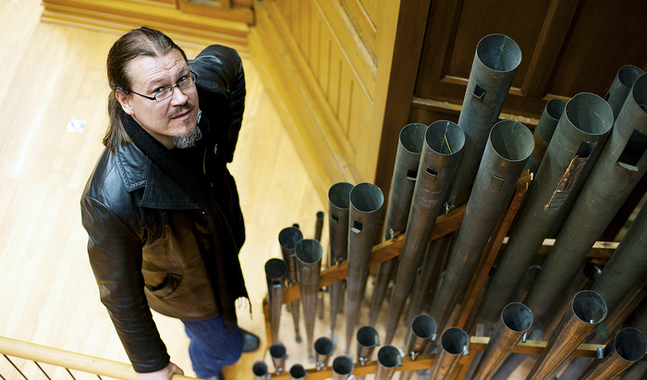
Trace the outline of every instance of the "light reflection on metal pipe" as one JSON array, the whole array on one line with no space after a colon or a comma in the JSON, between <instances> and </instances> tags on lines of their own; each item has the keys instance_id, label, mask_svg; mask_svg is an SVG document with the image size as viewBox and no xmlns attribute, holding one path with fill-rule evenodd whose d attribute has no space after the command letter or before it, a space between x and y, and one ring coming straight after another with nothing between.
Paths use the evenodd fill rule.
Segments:
<instances>
[{"instance_id":1,"label":"light reflection on metal pipe","mask_svg":"<svg viewBox=\"0 0 647 380\"><path fill-rule=\"evenodd\" d=\"M436 358L430 373L429 380L444 380L449 378L462 356L468 352L469 336L465 331L457 327L451 327L444 331L440 339L440 343Z\"/></svg>"},{"instance_id":2,"label":"light reflection on metal pipe","mask_svg":"<svg viewBox=\"0 0 647 380\"><path fill-rule=\"evenodd\" d=\"M350 378L352 373L354 369L354 364L352 360L349 356L342 355L337 357L333 360L332 367L332 380L346 380Z\"/></svg>"},{"instance_id":3,"label":"light reflection on metal pipe","mask_svg":"<svg viewBox=\"0 0 647 380\"><path fill-rule=\"evenodd\" d=\"M301 298L301 302L303 306L304 317L308 346L308 353L310 362L314 360L313 352L314 330L316 313L317 299L321 266L321 260L323 253L323 249L321 245L317 240L311 239L303 239L296 244L295 253L297 260L297 269Z\"/></svg>"},{"instance_id":4,"label":"light reflection on metal pipe","mask_svg":"<svg viewBox=\"0 0 647 380\"><path fill-rule=\"evenodd\" d=\"M527 270L533 263L536 254L553 226L567 207L566 200L574 196L574 190L582 186L598 157L603 143L613 124L610 107L596 94L580 93L571 99L567 104L536 175L523 207L516 216L515 226L511 231L505 250L475 318L476 323L485 325L486 331L494 325L503 307L510 302ZM528 304L535 315L535 322L538 318L534 308ZM598 114L604 116L600 120Z\"/></svg>"},{"instance_id":5,"label":"light reflection on metal pipe","mask_svg":"<svg viewBox=\"0 0 647 380\"><path fill-rule=\"evenodd\" d=\"M605 99L609 104L613 110L614 118L617 118L622 107L634 83L643 73L642 69L632 65L625 65L619 69L605 97Z\"/></svg>"},{"instance_id":6,"label":"light reflection on metal pipe","mask_svg":"<svg viewBox=\"0 0 647 380\"><path fill-rule=\"evenodd\" d=\"M346 353L348 353L355 328L359 319L360 303L363 297L368 273L368 263L374 242L384 198L382 191L376 185L369 183L360 183L351 189L349 197L350 201L348 247L348 264L346 310Z\"/></svg>"},{"instance_id":7,"label":"light reflection on metal pipe","mask_svg":"<svg viewBox=\"0 0 647 380\"><path fill-rule=\"evenodd\" d=\"M405 126L400 132L395 164L389 195L383 231L382 241L388 240L404 232L406 227L414 189L427 126L422 124L414 123ZM369 325L374 326L375 324L395 268L399 258L394 258L379 264L369 310Z\"/></svg>"},{"instance_id":8,"label":"light reflection on metal pipe","mask_svg":"<svg viewBox=\"0 0 647 380\"><path fill-rule=\"evenodd\" d=\"M291 286L297 282L297 272L296 259L294 255L294 248L299 241L303 239L303 235L298 226L293 226L281 230L278 238L284 260L288 266L288 285ZM300 312L300 300L296 299L290 303L290 309L293 319L295 334L295 339L297 343L301 342L301 338L299 330Z\"/></svg>"},{"instance_id":9,"label":"light reflection on metal pipe","mask_svg":"<svg viewBox=\"0 0 647 380\"><path fill-rule=\"evenodd\" d=\"M332 185L328 191L329 209L328 207L329 221L329 241L330 247L329 266L336 266L348 257L349 213L350 202L349 195L354 185L346 182L339 182ZM330 332L332 337L334 337L337 317L341 309L342 301L342 289L344 280L333 283L328 287L330 295Z\"/></svg>"},{"instance_id":10,"label":"light reflection on metal pipe","mask_svg":"<svg viewBox=\"0 0 647 380\"><path fill-rule=\"evenodd\" d=\"M418 171L405 238L386 319L384 323L386 330L386 338L385 343L389 344L393 338L402 312L415 278L414 274L418 267L425 251L436 219L444 209L444 203L449 187L453 181L465 141L465 136L459 127L454 123L447 121L438 121L431 124L428 128L425 135L425 141Z\"/></svg>"},{"instance_id":11,"label":"light reflection on metal pipe","mask_svg":"<svg viewBox=\"0 0 647 380\"><path fill-rule=\"evenodd\" d=\"M501 34L492 34L482 38L477 45L459 118L458 124L466 135L464 154L456 180L452 187L448 201L455 206L459 206L467 202L468 196L492 127L497 121L522 56L519 46L510 38Z\"/></svg>"},{"instance_id":12,"label":"light reflection on metal pipe","mask_svg":"<svg viewBox=\"0 0 647 380\"><path fill-rule=\"evenodd\" d=\"M267 261L265 265L265 271L268 290L268 295L270 314L270 321L272 340L274 341L278 341L280 322L281 308L282 310L285 280L288 270L287 264L282 260L274 258Z\"/></svg>"},{"instance_id":13,"label":"light reflection on metal pipe","mask_svg":"<svg viewBox=\"0 0 647 380\"><path fill-rule=\"evenodd\" d=\"M590 249L603 232L638 182L647 170L647 132L647 80L647 74L643 74L635 83L616 121L608 141L602 151L600 156L547 257L542 265L542 270L535 285L528 296L526 303L534 312L537 320L542 321L551 305L551 300L562 291L568 280L585 258ZM600 114L599 118L609 116ZM612 114L609 106L608 113Z\"/></svg>"},{"instance_id":14,"label":"light reflection on metal pipe","mask_svg":"<svg viewBox=\"0 0 647 380\"><path fill-rule=\"evenodd\" d=\"M647 349L647 340L643 334L638 329L631 327L626 327L619 331L612 341L608 343L603 352L604 357L600 360L594 361L580 377L579 380L613 379L635 362L644 357Z\"/></svg>"},{"instance_id":15,"label":"light reflection on metal pipe","mask_svg":"<svg viewBox=\"0 0 647 380\"><path fill-rule=\"evenodd\" d=\"M596 325L604 320L607 314L607 307L603 298L596 292L589 290L585 290L580 292L574 297L570 307L548 341L547 345L541 356L528 375L526 380L541 379L546 379L559 367L586 337L593 329Z\"/></svg>"},{"instance_id":16,"label":"light reflection on metal pipe","mask_svg":"<svg viewBox=\"0 0 647 380\"><path fill-rule=\"evenodd\" d=\"M520 303L513 302L507 305L503 310L485 351L479 363L471 380L487 380L491 379L507 358L517 344L532 325L532 312L528 307Z\"/></svg>"},{"instance_id":17,"label":"light reflection on metal pipe","mask_svg":"<svg viewBox=\"0 0 647 380\"><path fill-rule=\"evenodd\" d=\"M533 132L535 144L533 152L525 166L531 173L536 174L543 157L565 108L566 104L563 100L557 99L553 99L548 101L540 118L538 123Z\"/></svg>"},{"instance_id":18,"label":"light reflection on metal pipe","mask_svg":"<svg viewBox=\"0 0 647 380\"><path fill-rule=\"evenodd\" d=\"M498 123L492 128L483 157L457 238L450 255L448 264L439 290L434 297L431 311L439 326L447 326L451 312L459 302L466 289L467 285L491 234L511 195L534 145L532 134L523 124L510 120L505 120Z\"/></svg>"},{"instance_id":19,"label":"light reflection on metal pipe","mask_svg":"<svg viewBox=\"0 0 647 380\"><path fill-rule=\"evenodd\" d=\"M377 380L390 380L396 372L398 366L402 365L400 351L396 347L389 345L385 345L378 351L377 356L375 376L374 379Z\"/></svg>"}]
</instances>

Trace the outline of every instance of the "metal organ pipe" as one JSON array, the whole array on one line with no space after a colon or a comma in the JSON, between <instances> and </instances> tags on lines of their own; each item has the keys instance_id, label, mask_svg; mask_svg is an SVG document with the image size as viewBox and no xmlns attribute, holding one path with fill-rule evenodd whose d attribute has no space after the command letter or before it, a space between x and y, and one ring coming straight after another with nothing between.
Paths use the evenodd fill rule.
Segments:
<instances>
[{"instance_id":1,"label":"metal organ pipe","mask_svg":"<svg viewBox=\"0 0 647 380\"><path fill-rule=\"evenodd\" d=\"M434 363L429 376L429 380L444 380L449 378L461 357L468 352L469 336L465 331L457 327L451 327L443 332L440 341L440 345L436 355L436 359Z\"/></svg>"},{"instance_id":2,"label":"metal organ pipe","mask_svg":"<svg viewBox=\"0 0 647 380\"><path fill-rule=\"evenodd\" d=\"M288 285L291 286L298 282L296 260L294 253L294 248L299 241L303 239L302 233L298 227L293 226L281 230L278 238L284 260L288 266ZM300 300L296 299L290 303L290 309L292 314L295 333L295 338L296 342L301 342L301 337L299 331L299 326Z\"/></svg>"},{"instance_id":3,"label":"metal organ pipe","mask_svg":"<svg viewBox=\"0 0 647 380\"><path fill-rule=\"evenodd\" d=\"M352 373L354 369L354 364L352 360L349 356L342 355L337 357L333 360L332 367L332 380L345 380L352 376Z\"/></svg>"},{"instance_id":4,"label":"metal organ pipe","mask_svg":"<svg viewBox=\"0 0 647 380\"><path fill-rule=\"evenodd\" d=\"M429 241L432 229L436 219L444 209L444 202L450 185L455 177L456 169L460 160L465 139L463 132L456 124L448 121L438 121L431 124L426 131L424 145L417 174L416 185L414 190L404 243L400 258L395 282L385 323L386 333L386 344L390 343L395 333L401 314L415 278L415 273Z\"/></svg>"},{"instance_id":5,"label":"metal organ pipe","mask_svg":"<svg viewBox=\"0 0 647 380\"><path fill-rule=\"evenodd\" d=\"M350 201L348 247L348 263L346 317L346 352L348 353L359 315L360 303L364 293L368 271L368 263L377 229L384 198L382 191L375 184L361 183L351 189L349 196Z\"/></svg>"},{"instance_id":6,"label":"metal organ pipe","mask_svg":"<svg viewBox=\"0 0 647 380\"><path fill-rule=\"evenodd\" d=\"M427 125L413 123L405 126L400 132L395 164L389 195L383 231L382 241L388 240L404 232L406 228L411 202L416 181L417 173L424 142ZM370 305L369 318L369 324L374 327L398 259L394 258L379 264Z\"/></svg>"},{"instance_id":7,"label":"metal organ pipe","mask_svg":"<svg viewBox=\"0 0 647 380\"><path fill-rule=\"evenodd\" d=\"M517 69L521 61L521 51L518 45L510 38L501 34L492 34L482 38L477 45L459 118L458 124L466 135L464 154L455 182L452 186L449 198L450 205L459 206L466 203L472 183L477 171L481 157L485 148L490 130L497 121Z\"/></svg>"},{"instance_id":8,"label":"metal organ pipe","mask_svg":"<svg viewBox=\"0 0 647 380\"><path fill-rule=\"evenodd\" d=\"M436 323L434 319L427 315L421 314L414 318L410 325L411 332L408 341L408 345L404 355L411 355L412 360L416 359L418 355L424 353L430 343L436 339ZM410 379L414 371L405 371L401 373L400 380L406 380Z\"/></svg>"},{"instance_id":9,"label":"metal organ pipe","mask_svg":"<svg viewBox=\"0 0 647 380\"><path fill-rule=\"evenodd\" d=\"M594 360L579 378L579 380L613 379L621 373L635 362L643 358L647 349L647 340L640 330L632 327L626 327L619 331L611 342L609 342L603 351L604 357L599 360Z\"/></svg>"},{"instance_id":10,"label":"metal organ pipe","mask_svg":"<svg viewBox=\"0 0 647 380\"><path fill-rule=\"evenodd\" d=\"M533 152L526 165L525 169L529 169L530 173L537 173L537 171L547 148L566 106L565 102L559 99L553 99L547 102L538 123L533 132L535 144Z\"/></svg>"},{"instance_id":11,"label":"metal organ pipe","mask_svg":"<svg viewBox=\"0 0 647 380\"><path fill-rule=\"evenodd\" d=\"M471 380L487 380L491 379L517 344L532 325L533 316L531 310L526 306L520 303L513 302L507 305L503 310L485 351L479 363Z\"/></svg>"},{"instance_id":12,"label":"metal organ pipe","mask_svg":"<svg viewBox=\"0 0 647 380\"><path fill-rule=\"evenodd\" d=\"M349 195L354 185L346 182L338 182L331 186L328 192L329 208L328 207L329 221L329 241L330 247L329 266L336 266L348 257L349 212L350 202ZM343 281L339 281L332 284L328 287L330 295L330 324L331 336L334 336L335 332L337 316L341 309L342 293Z\"/></svg>"},{"instance_id":13,"label":"metal organ pipe","mask_svg":"<svg viewBox=\"0 0 647 380\"><path fill-rule=\"evenodd\" d=\"M399 350L393 346L389 345L385 345L378 351L377 358L376 369L374 377L375 380L390 380L393 376L396 371L397 367L401 365L401 355Z\"/></svg>"},{"instance_id":14,"label":"metal organ pipe","mask_svg":"<svg viewBox=\"0 0 647 380\"><path fill-rule=\"evenodd\" d=\"M526 380L545 379L553 373L568 357L595 327L596 325L604 320L607 314L607 307L603 298L596 292L589 290L585 290L578 293L573 299L571 305L563 317L559 325L555 330L550 338L544 351L541 356L527 376Z\"/></svg>"},{"instance_id":15,"label":"metal organ pipe","mask_svg":"<svg viewBox=\"0 0 647 380\"><path fill-rule=\"evenodd\" d=\"M647 73L636 81L619 114L608 141L602 151L600 156L545 261L535 284L526 301L538 320L541 321L550 307L551 300L564 288L565 284L583 260L590 249L602 233L647 169L647 157L644 153L647 148L647 95ZM607 119L611 113L610 106L607 112L598 116Z\"/></svg>"},{"instance_id":16,"label":"metal organ pipe","mask_svg":"<svg viewBox=\"0 0 647 380\"><path fill-rule=\"evenodd\" d=\"M268 288L268 295L270 314L270 322L272 338L273 341L279 341L278 336L280 324L280 318L284 292L285 280L288 270L287 264L282 260L274 258L266 261L265 268L266 280Z\"/></svg>"},{"instance_id":17,"label":"metal organ pipe","mask_svg":"<svg viewBox=\"0 0 647 380\"><path fill-rule=\"evenodd\" d=\"M476 323L485 324L486 330L494 325L502 309L514 296L528 268L532 265L536 253L560 216L566 200L572 196L573 190L585 181L599 155L602 145L613 124L609 106L597 95L586 93L579 93L568 102L555 130L536 175L524 205L517 215L515 221L515 227L511 230L507 245L475 318ZM602 120L595 117L599 114L605 116Z\"/></svg>"},{"instance_id":18,"label":"metal organ pipe","mask_svg":"<svg viewBox=\"0 0 647 380\"><path fill-rule=\"evenodd\" d=\"M634 83L643 73L642 69L632 65L626 65L619 69L605 97L605 99L609 104L613 110L614 118L617 118L622 107Z\"/></svg>"},{"instance_id":19,"label":"metal organ pipe","mask_svg":"<svg viewBox=\"0 0 647 380\"><path fill-rule=\"evenodd\" d=\"M321 245L317 240L311 239L303 239L296 244L295 253L297 260L297 270L301 297L301 301L303 305L304 319L307 337L309 358L314 361L313 350L313 341L319 283L321 264L323 249Z\"/></svg>"},{"instance_id":20,"label":"metal organ pipe","mask_svg":"<svg viewBox=\"0 0 647 380\"><path fill-rule=\"evenodd\" d=\"M533 135L523 124L510 120L505 120L498 123L492 128L476 179L456 241L451 251L446 271L439 290L435 296L430 310L439 326L446 326L452 310L458 303L468 284L471 275L489 238L515 187L518 179L533 148Z\"/></svg>"}]
</instances>

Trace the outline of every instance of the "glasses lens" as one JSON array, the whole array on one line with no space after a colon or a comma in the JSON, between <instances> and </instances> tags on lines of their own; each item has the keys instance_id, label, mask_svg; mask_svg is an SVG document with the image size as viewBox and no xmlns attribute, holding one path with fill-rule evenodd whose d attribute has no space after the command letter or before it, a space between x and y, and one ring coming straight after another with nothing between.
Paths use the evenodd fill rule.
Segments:
<instances>
[{"instance_id":1,"label":"glasses lens","mask_svg":"<svg viewBox=\"0 0 647 380\"><path fill-rule=\"evenodd\" d=\"M168 87L157 93L154 95L156 101L158 101L158 102L166 99L172 95L173 89L172 87Z\"/></svg>"},{"instance_id":2,"label":"glasses lens","mask_svg":"<svg viewBox=\"0 0 647 380\"><path fill-rule=\"evenodd\" d=\"M178 82L178 87L183 90L188 88L195 84L195 76L192 72L188 77L179 83Z\"/></svg>"}]
</instances>

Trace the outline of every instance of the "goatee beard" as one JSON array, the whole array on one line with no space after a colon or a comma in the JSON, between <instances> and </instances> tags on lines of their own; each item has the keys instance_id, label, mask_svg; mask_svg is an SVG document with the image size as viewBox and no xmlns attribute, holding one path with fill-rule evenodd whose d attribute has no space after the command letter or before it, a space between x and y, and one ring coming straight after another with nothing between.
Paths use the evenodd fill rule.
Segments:
<instances>
[{"instance_id":1,"label":"goatee beard","mask_svg":"<svg viewBox=\"0 0 647 380\"><path fill-rule=\"evenodd\" d=\"M195 146L196 142L202 138L202 133L199 127L196 125L192 131L187 134L180 136L173 136L173 142L176 148L183 149L189 148Z\"/></svg>"}]
</instances>

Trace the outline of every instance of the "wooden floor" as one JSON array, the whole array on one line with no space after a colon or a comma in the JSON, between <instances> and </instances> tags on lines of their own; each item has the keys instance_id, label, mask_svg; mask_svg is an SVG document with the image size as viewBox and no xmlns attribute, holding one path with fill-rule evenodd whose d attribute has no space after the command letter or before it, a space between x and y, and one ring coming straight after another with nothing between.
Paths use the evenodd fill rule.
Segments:
<instances>
[{"instance_id":1,"label":"wooden floor","mask_svg":"<svg viewBox=\"0 0 647 380\"><path fill-rule=\"evenodd\" d=\"M101 140L107 124L106 103L108 88L105 78L105 58L110 47L119 35L39 22L41 7L37 0L0 0L0 156L0 336L12 338L109 359L128 362L104 306L100 304L98 290L88 263L86 250L87 236L80 223L79 198L86 181L102 149ZM299 222L307 237L313 237L316 212L325 209L308 176L261 82L253 60L248 57L244 59L248 90L244 123L234 161L230 169L237 180L246 221L248 238L240 255L254 313L242 310L238 313L241 326L263 337L265 333L261 302L267 291L263 269L268 258L281 256L277 238L282 228ZM174 362L184 369L187 375L194 375L187 352L188 342L181 322L155 314L155 319ZM244 355L237 365L226 369L227 378L233 380L251 377L251 364L263 356L261 351ZM32 362L16 362L30 379L44 378ZM0 373L7 379L21 378L4 359L0 358ZM68 130L70 119L86 120L82 133ZM187 56L195 56L200 50L195 47L186 47ZM57 378L68 378L62 373Z\"/></svg>"}]
</instances>

